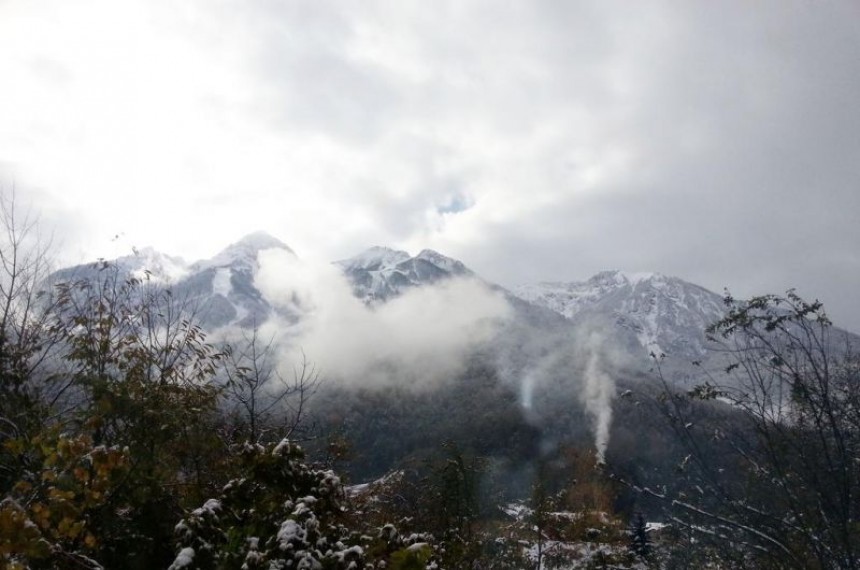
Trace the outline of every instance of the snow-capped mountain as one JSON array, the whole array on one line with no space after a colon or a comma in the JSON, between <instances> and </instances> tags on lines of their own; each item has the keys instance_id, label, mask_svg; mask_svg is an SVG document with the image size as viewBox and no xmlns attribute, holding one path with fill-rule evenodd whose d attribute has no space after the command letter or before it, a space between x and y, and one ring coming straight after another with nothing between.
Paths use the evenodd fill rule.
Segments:
<instances>
[{"instance_id":1,"label":"snow-capped mountain","mask_svg":"<svg viewBox=\"0 0 860 570\"><path fill-rule=\"evenodd\" d=\"M197 261L189 267L189 275L174 285L176 293L184 295L199 307L198 315L203 325L211 329L229 325L247 327L262 324L269 316L273 309L254 286L254 279L259 266L259 252L270 249L279 249L295 255L287 245L265 232L255 232L230 245L210 259Z\"/></svg>"},{"instance_id":2,"label":"snow-capped mountain","mask_svg":"<svg viewBox=\"0 0 860 570\"><path fill-rule=\"evenodd\" d=\"M565 283L557 282L527 285L516 288L513 292L523 300L549 308L575 323L582 323L595 318L609 319L619 331L633 337L645 354L667 354L675 358L696 359L706 355L705 328L722 317L725 312L722 296L677 278L654 273L626 273L619 271L607 271L599 273L586 281Z\"/></svg>"},{"instance_id":3,"label":"snow-capped mountain","mask_svg":"<svg viewBox=\"0 0 860 570\"><path fill-rule=\"evenodd\" d=\"M269 249L280 249L294 256L294 252L283 242L264 232L255 232L230 245L211 258L190 263L148 248L136 249L133 254L109 262L122 278L132 277L160 286L168 287L191 308L204 327L211 330L228 325L251 326L264 322L274 310L255 287L254 279L259 267L259 252ZM405 252L382 247L374 247L354 257L335 263L352 285L354 294L368 304L383 303L410 288L434 283L451 277L475 275L461 263L432 250L424 250L414 257ZM53 274L53 282L99 279L100 264L85 264L61 270ZM290 318L298 315L280 315Z\"/></svg>"},{"instance_id":4,"label":"snow-capped mountain","mask_svg":"<svg viewBox=\"0 0 860 570\"><path fill-rule=\"evenodd\" d=\"M384 302L410 288L434 283L440 280L457 276L473 276L475 275L460 262L434 251L427 249L412 258L407 252L376 246L352 258L335 262L352 284L354 295L368 303Z\"/></svg>"},{"instance_id":5,"label":"snow-capped mountain","mask_svg":"<svg viewBox=\"0 0 860 570\"><path fill-rule=\"evenodd\" d=\"M198 261L190 264L181 259L147 248L135 249L133 254L113 260L110 264L119 279L133 278L160 287L169 287L173 293L173 298L184 304L195 316L205 328L212 330L227 325L251 326L265 322L272 309L254 286L254 276L259 267L258 256L261 251L276 248L295 254L284 243L263 232L256 232L245 237L227 247L212 258ZM86 264L63 269L54 273L49 280L53 282L88 280L98 280L111 277L100 273L105 269L105 264Z\"/></svg>"},{"instance_id":6,"label":"snow-capped mountain","mask_svg":"<svg viewBox=\"0 0 860 570\"><path fill-rule=\"evenodd\" d=\"M133 277L142 281L148 281L158 284L172 284L178 282L190 274L189 264L181 258L159 252L150 247L135 249L132 254L120 257L110 262L124 277ZM52 276L52 280L57 281L90 280L96 278L99 271L99 264L83 264L58 270Z\"/></svg>"},{"instance_id":7,"label":"snow-capped mountain","mask_svg":"<svg viewBox=\"0 0 860 570\"><path fill-rule=\"evenodd\" d=\"M181 258L168 255L157 251L150 247L135 250L134 254L119 258L116 263L125 267L134 276L143 280L150 280L162 283L174 283L182 279L189 273L188 264Z\"/></svg>"},{"instance_id":8,"label":"snow-capped mountain","mask_svg":"<svg viewBox=\"0 0 860 570\"><path fill-rule=\"evenodd\" d=\"M259 252L268 249L279 249L284 250L293 255L296 255L287 245L265 232L259 231L248 235L230 245L210 259L199 261L190 266L190 272L198 272L213 268L228 268L232 270L252 274L259 268L258 257Z\"/></svg>"},{"instance_id":9,"label":"snow-capped mountain","mask_svg":"<svg viewBox=\"0 0 860 570\"><path fill-rule=\"evenodd\" d=\"M519 287L511 292L490 283L486 284L505 295L513 307L519 327L509 327L509 332L517 330L520 345L532 338L547 339L560 332L598 320L611 323L615 331L612 336L636 354L664 353L676 360L700 359L706 352L705 327L723 316L724 306L719 295L677 278L654 274L632 274L607 270L583 282L561 283L541 283ZM266 233L258 231L243 238L211 258L189 264L180 259L146 248L114 261L116 268L124 275L171 287L175 295L194 307L201 324L210 330L229 325L250 326L263 323L274 310L254 286L260 251L276 248L295 255L287 245ZM351 258L334 262L351 284L355 296L370 305L382 304L408 290L456 277L480 278L461 262L431 250L424 250L412 257L408 252L382 247L373 247ZM93 279L99 270L94 266L80 266L56 272L55 280Z\"/></svg>"}]
</instances>

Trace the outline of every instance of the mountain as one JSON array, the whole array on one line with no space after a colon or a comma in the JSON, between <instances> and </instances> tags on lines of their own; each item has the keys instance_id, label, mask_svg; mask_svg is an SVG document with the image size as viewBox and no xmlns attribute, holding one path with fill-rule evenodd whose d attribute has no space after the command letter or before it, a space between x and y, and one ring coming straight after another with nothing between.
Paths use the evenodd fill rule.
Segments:
<instances>
[{"instance_id":1,"label":"mountain","mask_svg":"<svg viewBox=\"0 0 860 570\"><path fill-rule=\"evenodd\" d=\"M490 290L500 293L512 308L513 317L501 328L490 349L496 361L503 361L512 374L519 374L529 366L529 362L535 354L562 351L572 343L568 335L572 331L571 323L551 309L536 303L525 301L501 286L485 281L461 262L432 250L425 249L412 258L407 252L376 246L348 259L335 262L350 283L355 296L371 306L382 304L412 288L430 285L452 278L467 278L479 280Z\"/></svg>"},{"instance_id":2,"label":"mountain","mask_svg":"<svg viewBox=\"0 0 860 570\"><path fill-rule=\"evenodd\" d=\"M259 231L250 234L230 245L210 259L198 261L189 267L190 271L195 273L214 268L219 269L227 268L231 270L252 275L259 269L258 256L259 252L268 249L281 249L294 256L296 255L285 243L265 232Z\"/></svg>"},{"instance_id":3,"label":"mountain","mask_svg":"<svg viewBox=\"0 0 860 570\"><path fill-rule=\"evenodd\" d=\"M264 232L255 232L230 245L210 259L198 261L189 266L189 275L173 285L174 294L185 299L196 307L198 317L204 327L210 329L228 326L252 327L266 321L273 310L254 285L254 279L259 266L259 252L270 249L280 249L295 257L294 252L284 243Z\"/></svg>"},{"instance_id":4,"label":"mountain","mask_svg":"<svg viewBox=\"0 0 860 570\"><path fill-rule=\"evenodd\" d=\"M473 276L475 275L460 262L427 248L412 258L407 252L376 246L352 258L335 262L352 285L355 296L369 304L384 302L411 288L434 283L447 278Z\"/></svg>"},{"instance_id":5,"label":"mountain","mask_svg":"<svg viewBox=\"0 0 860 570\"><path fill-rule=\"evenodd\" d=\"M264 322L273 310L254 285L254 277L259 267L258 255L262 250L279 249L295 255L287 245L265 232L255 232L230 245L210 259L200 260L190 264L181 259L147 248L135 249L133 254L106 263L85 264L59 270L49 278L49 282L74 281L96 281L110 276L101 276L109 266L120 280L134 278L158 287L169 287L173 293L172 297L194 315L203 327L210 330L229 325L248 327Z\"/></svg>"},{"instance_id":6,"label":"mountain","mask_svg":"<svg viewBox=\"0 0 860 570\"><path fill-rule=\"evenodd\" d=\"M134 248L133 254L120 257L110 262L123 277L131 277L160 284L169 284L178 282L189 274L189 266L186 261L179 257L171 256L157 251L150 247L140 249ZM104 267L104 263L89 263L61 269L53 273L50 279L55 282L62 281L89 280L96 279L100 271Z\"/></svg>"},{"instance_id":7,"label":"mountain","mask_svg":"<svg viewBox=\"0 0 860 570\"><path fill-rule=\"evenodd\" d=\"M188 263L180 258L164 254L149 248L135 249L133 254L115 259L110 264L121 279L134 278L159 286L169 287L176 298L182 299L205 328L211 330L226 326L248 327L264 322L274 310L255 287L254 279L259 267L259 252L268 249L280 249L295 257L294 252L283 242L264 232L256 232L244 237L210 258ZM383 303L411 288L431 284L453 277L476 277L463 263L431 250L425 250L413 257L405 252L382 247L374 247L350 259L335 262L350 283L356 296L369 304ZM98 280L106 265L102 263L80 265L60 270L52 274L51 281ZM280 315L295 320L299 315Z\"/></svg>"},{"instance_id":8,"label":"mountain","mask_svg":"<svg viewBox=\"0 0 860 570\"><path fill-rule=\"evenodd\" d=\"M489 282L485 285L504 294L513 308L514 317L497 343L496 352L511 352L504 359L513 359L520 370L528 365L528 352L553 352L563 350L573 342L574 332L601 323L610 336L607 340L644 359L651 353L668 355L676 363L702 359L708 352L703 329L723 315L724 307L720 295L677 278L654 273L628 273L607 270L581 282L546 282L522 286L510 291ZM115 260L114 264L121 275L147 280L159 286L170 286L176 296L192 307L203 327L211 330L230 325L248 327L264 322L274 310L254 286L254 278L259 267L258 252L274 248L296 255L287 245L267 233L257 232L243 238L212 257L189 264L178 258L146 248ZM461 262L427 248L414 256L406 252L385 247L373 247L353 257L334 262L348 280L355 296L371 306L382 304L411 289L458 277L481 279ZM63 280L96 278L99 268L93 264L61 270L53 278ZM299 315L284 315L296 322Z\"/></svg>"},{"instance_id":9,"label":"mountain","mask_svg":"<svg viewBox=\"0 0 860 570\"><path fill-rule=\"evenodd\" d=\"M627 337L630 345L646 356L652 353L656 355L665 354L676 360L695 360L706 356L708 343L704 332L706 327L724 316L725 307L721 296L684 280L655 273L625 273L621 271L606 271L580 282L547 282L521 286L512 292L525 301L551 309L577 325L597 320L611 323L618 332Z\"/></svg>"},{"instance_id":10,"label":"mountain","mask_svg":"<svg viewBox=\"0 0 860 570\"><path fill-rule=\"evenodd\" d=\"M676 362L700 359L707 354L706 327L723 316L724 308L721 296L684 280L655 273L625 273L621 271L606 271L580 282L543 282L507 290L491 283L486 285L502 293L512 305L519 328L507 331L518 338L515 344L543 342L562 331L590 326L597 322L610 325L613 340L635 354L667 354ZM114 264L121 275L170 286L175 294L196 309L197 316L205 328L214 329L228 325L251 326L264 322L273 310L254 285L260 251L275 248L296 255L286 244L264 232L255 232L230 245L211 258L189 263L146 247L116 260ZM404 251L376 246L350 258L334 262L348 280L355 296L369 305L382 304L410 289L458 277L481 279L461 262L427 248L414 256ZM63 269L55 274L55 280L95 279L100 268L93 264Z\"/></svg>"},{"instance_id":11,"label":"mountain","mask_svg":"<svg viewBox=\"0 0 860 570\"><path fill-rule=\"evenodd\" d=\"M389 301L406 292L456 278L476 279L507 299L512 309L508 317L492 324L492 341L471 345L463 356L453 350L455 363L439 381L423 382L435 374L434 362L422 368L406 355L401 364L394 353L389 361L371 363L379 368L351 368L315 396L314 406L328 430L342 429L366 458L354 463L354 475L375 476L408 457L418 460L438 441L465 436L480 453L504 457L513 468L529 453L554 449L564 441L591 442L598 419L609 422L614 394L636 386L652 386L647 352L666 352L678 365L666 378L681 387L695 375L689 362L705 353L704 326L723 315L720 296L679 279L653 274L601 273L581 283L540 283L511 291L484 281L461 262L428 249L413 256L407 252L376 246L351 258L335 262L355 294L373 314ZM193 309L197 320L207 332L223 332L225 327L261 325L275 314L295 325L304 315L288 313L269 304L254 284L261 251L275 248L295 256L288 246L266 234L256 233L239 240L211 258L190 263L146 249L115 261L116 270L130 277L147 276L155 286L169 285L173 298ZM634 414L615 414L612 430L630 434L630 442L640 425ZM65 269L57 276L98 277L103 265ZM404 380L403 385L379 384L364 381L377 371ZM420 306L406 327L434 326L432 321L422 318ZM355 331L386 343L385 335L370 329L376 321L368 319L369 326ZM615 353L640 354L642 359L615 358ZM411 390L409 386L426 384L435 390ZM600 323L599 335L593 335L595 323Z\"/></svg>"}]
</instances>

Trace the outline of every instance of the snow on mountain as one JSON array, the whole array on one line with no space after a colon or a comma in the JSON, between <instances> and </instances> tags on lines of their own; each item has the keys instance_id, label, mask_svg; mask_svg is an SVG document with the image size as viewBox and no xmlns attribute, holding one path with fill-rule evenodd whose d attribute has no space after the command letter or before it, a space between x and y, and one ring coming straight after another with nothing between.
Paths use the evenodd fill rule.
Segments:
<instances>
[{"instance_id":1,"label":"snow on mountain","mask_svg":"<svg viewBox=\"0 0 860 570\"><path fill-rule=\"evenodd\" d=\"M148 280L166 284L176 283L189 274L189 265L181 258L168 255L157 251L150 247L135 250L133 255L122 257L116 260L117 265L121 265L135 277L144 280Z\"/></svg>"},{"instance_id":2,"label":"snow on mountain","mask_svg":"<svg viewBox=\"0 0 860 570\"><path fill-rule=\"evenodd\" d=\"M463 263L457 260L445 256L433 250L428 249L423 249L414 259L428 262L440 269L452 275L472 275L471 271L467 269Z\"/></svg>"},{"instance_id":3,"label":"snow on mountain","mask_svg":"<svg viewBox=\"0 0 860 570\"><path fill-rule=\"evenodd\" d=\"M339 266L350 269L364 269L370 271L378 271L384 268L389 269L394 267L401 262L409 260L410 256L407 252L393 249L381 246L374 246L359 254L347 260L336 262Z\"/></svg>"},{"instance_id":4,"label":"snow on mountain","mask_svg":"<svg viewBox=\"0 0 860 570\"><path fill-rule=\"evenodd\" d=\"M259 267L258 256L260 251L275 248L294 254L284 243L264 232L255 232L230 245L212 258L187 264L180 258L164 254L148 247L134 250L132 255L124 256L110 262L120 280L132 277L155 285L169 287L174 293L173 299L181 299L191 309L204 327L211 330L228 325L250 326L264 322L273 310L254 285L254 276ZM60 270L52 275L51 282L103 279L103 264L85 264Z\"/></svg>"},{"instance_id":5,"label":"snow on mountain","mask_svg":"<svg viewBox=\"0 0 860 570\"><path fill-rule=\"evenodd\" d=\"M595 304L605 297L621 288L630 284L629 278L620 271L608 271L597 274L586 282L542 282L535 284L523 285L513 289L513 293L523 300L544 306L570 319L583 309Z\"/></svg>"},{"instance_id":6,"label":"snow on mountain","mask_svg":"<svg viewBox=\"0 0 860 570\"><path fill-rule=\"evenodd\" d=\"M196 262L192 267L192 271L201 271L209 268L228 267L238 270L252 272L259 268L257 260L259 252L268 249L281 249L295 255L293 251L284 243L265 232L256 232L246 236L232 244L210 259Z\"/></svg>"},{"instance_id":7,"label":"snow on mountain","mask_svg":"<svg viewBox=\"0 0 860 570\"><path fill-rule=\"evenodd\" d=\"M259 267L259 252L270 249L280 249L296 255L287 245L265 232L255 232L230 245L210 259L197 261L190 268L189 276L176 285L177 292L193 299L201 307L200 317L206 328L216 328L229 325L250 326L262 324L273 310L254 285L254 277Z\"/></svg>"},{"instance_id":8,"label":"snow on mountain","mask_svg":"<svg viewBox=\"0 0 860 570\"><path fill-rule=\"evenodd\" d=\"M182 258L168 255L157 251L150 247L135 249L132 254L120 257L109 262L112 266L116 268L122 278L133 278L159 285L172 285L187 277L190 273L190 267ZM99 279L104 264L100 259L99 263L89 263L63 268L55 272L48 278L49 282L55 283L65 281L86 281Z\"/></svg>"},{"instance_id":9,"label":"snow on mountain","mask_svg":"<svg viewBox=\"0 0 860 570\"><path fill-rule=\"evenodd\" d=\"M676 278L654 273L628 273L607 270L581 282L548 282L518 287L510 292L488 283L491 288L501 291L508 298L525 330L558 331L596 318L613 323L623 342L646 355L665 353L674 357L698 358L705 354L704 329L723 315L724 309L720 295ZM116 260L115 265L125 274L169 286L200 308L199 315L206 327L212 329L228 325L250 326L265 321L273 310L254 286L254 275L259 268L258 257L260 251L276 247L295 255L286 244L264 232L255 232L230 245L212 258L188 264L181 259L146 248ZM432 250L424 250L413 257L407 252L384 247L373 247L353 257L335 263L350 282L355 296L369 304L383 303L407 290L458 276L478 277L462 263ZM57 272L61 279L79 278L93 271L89 266L80 266Z\"/></svg>"},{"instance_id":10,"label":"snow on mountain","mask_svg":"<svg viewBox=\"0 0 860 570\"><path fill-rule=\"evenodd\" d=\"M575 322L582 322L595 317L609 318L619 329L634 337L645 353L662 354L696 359L706 354L705 328L723 316L725 311L721 296L696 285L657 273L626 273L619 271L602 272L583 282L556 282L527 285L516 288L513 293L526 301L546 307Z\"/></svg>"},{"instance_id":11,"label":"snow on mountain","mask_svg":"<svg viewBox=\"0 0 860 570\"><path fill-rule=\"evenodd\" d=\"M456 276L470 276L474 274L461 263L432 250L424 250L413 258L406 252L377 246L369 249L352 258L335 262L352 284L354 295L367 303L383 302L412 287L434 283L440 280Z\"/></svg>"}]
</instances>

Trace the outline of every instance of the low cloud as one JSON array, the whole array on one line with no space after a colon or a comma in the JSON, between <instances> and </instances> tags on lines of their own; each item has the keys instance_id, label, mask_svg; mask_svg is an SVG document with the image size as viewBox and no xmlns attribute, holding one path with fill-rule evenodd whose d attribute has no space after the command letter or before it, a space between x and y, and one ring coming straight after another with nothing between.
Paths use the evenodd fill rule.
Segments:
<instances>
[{"instance_id":1,"label":"low cloud","mask_svg":"<svg viewBox=\"0 0 860 570\"><path fill-rule=\"evenodd\" d=\"M254 282L263 295L280 313L264 325L262 332L266 338L274 337L282 349L283 365L289 366L298 359L300 350L321 370L326 379L361 386L405 385L419 388L434 385L449 378L462 368L466 356L476 347L492 339L511 314L511 308L503 296L478 280L458 278L410 290L382 305L368 306L354 296L349 283L338 268L330 264L301 261L284 251L271 250L259 253L260 268Z\"/></svg>"}]
</instances>

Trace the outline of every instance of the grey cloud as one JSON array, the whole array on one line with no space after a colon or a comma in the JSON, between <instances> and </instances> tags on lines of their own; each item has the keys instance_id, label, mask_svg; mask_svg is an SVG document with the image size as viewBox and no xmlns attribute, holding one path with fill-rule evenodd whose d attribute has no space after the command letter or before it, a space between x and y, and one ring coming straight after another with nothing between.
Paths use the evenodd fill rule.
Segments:
<instances>
[{"instance_id":1,"label":"grey cloud","mask_svg":"<svg viewBox=\"0 0 860 570\"><path fill-rule=\"evenodd\" d=\"M275 306L303 316L298 324L282 322L277 317L264 324L263 331L276 337L282 349L282 364L288 366L299 359L299 351L318 364L330 379L364 386L400 384L417 388L425 388L447 380L463 367L470 350L492 340L505 320L511 316L512 309L504 297L477 280L466 278L448 280L411 290L382 305L369 307L353 296L351 285L338 268L326 263L318 264L300 261L278 249L260 253L260 269L254 281L265 298Z\"/></svg>"},{"instance_id":2,"label":"grey cloud","mask_svg":"<svg viewBox=\"0 0 860 570\"><path fill-rule=\"evenodd\" d=\"M822 297L829 305L836 321L860 331L860 313L853 298L860 281L856 250L860 240L858 181L860 177L860 110L850 103L860 88L860 36L853 25L856 9L839 3L831 6L705 4L664 15L672 20L671 40L638 53L628 52L622 66L632 72L630 94L593 106L597 131L607 138L602 144L627 146L635 158L631 171L585 198L572 183L567 187L559 168L556 202L523 217L489 227L478 252L465 245L458 254L476 259L476 266L506 283L538 278L565 279L587 277L590 272L609 267L658 270L684 277L718 290L725 286L746 295L797 286L802 294ZM561 153L549 157L557 165ZM569 146L580 144L572 134Z\"/></svg>"},{"instance_id":3,"label":"grey cloud","mask_svg":"<svg viewBox=\"0 0 860 570\"><path fill-rule=\"evenodd\" d=\"M860 271L854 251L860 240L860 225L852 220L860 208L860 113L854 99L860 90L860 37L854 24L860 14L850 2L813 6L801 2L725 3L545 2L499 5L495 3L371 4L360 10L329 3L267 4L249 25L259 32L256 60L266 93L263 103L281 127L338 138L356 146L380 169L354 183L353 201L369 212L380 228L375 238L395 244L424 237L456 248L449 253L475 260L476 268L505 283L542 279L582 278L603 268L651 269L676 274L717 289L725 285L744 293L795 285L802 289L821 287L848 324L860 330L860 312L849 299L860 283ZM504 200L498 187L544 201L534 205L524 198L522 212L490 220L473 217L470 243L433 225L441 208L464 195L480 211L493 211L480 200ZM607 161L607 173L585 189L583 172L596 161ZM380 52L360 58L354 51L369 38L380 43ZM618 166L608 158L622 152L629 160ZM412 174L405 179L389 176L399 168Z\"/></svg>"}]
</instances>

